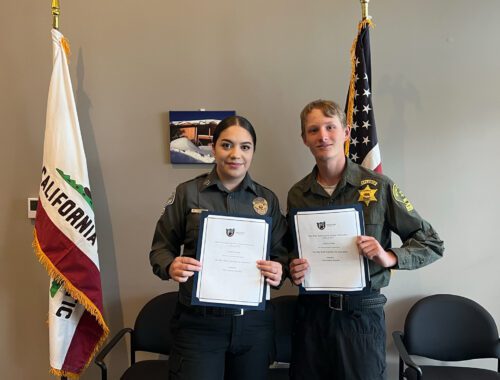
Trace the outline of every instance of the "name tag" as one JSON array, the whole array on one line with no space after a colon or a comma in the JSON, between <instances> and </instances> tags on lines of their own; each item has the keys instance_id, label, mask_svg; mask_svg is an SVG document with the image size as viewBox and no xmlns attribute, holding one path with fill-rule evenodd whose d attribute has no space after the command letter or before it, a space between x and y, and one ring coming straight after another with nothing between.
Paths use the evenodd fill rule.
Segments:
<instances>
[{"instance_id":1,"label":"name tag","mask_svg":"<svg viewBox=\"0 0 500 380\"><path fill-rule=\"evenodd\" d=\"M194 214L200 214L204 211L208 211L208 209L193 208L192 210L191 208L191 213Z\"/></svg>"}]
</instances>

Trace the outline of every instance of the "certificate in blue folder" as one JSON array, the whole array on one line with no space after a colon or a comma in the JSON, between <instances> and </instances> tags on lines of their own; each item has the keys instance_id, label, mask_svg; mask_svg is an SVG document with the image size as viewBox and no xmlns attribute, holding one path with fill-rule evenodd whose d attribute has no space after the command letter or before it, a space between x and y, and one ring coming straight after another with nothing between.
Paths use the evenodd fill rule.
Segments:
<instances>
[{"instance_id":1,"label":"certificate in blue folder","mask_svg":"<svg viewBox=\"0 0 500 380\"><path fill-rule=\"evenodd\" d=\"M271 217L247 217L204 211L201 215L197 252L197 259L201 262L202 268L200 272L195 273L192 300L192 305L199 305L243 309L265 310L266 290L266 282L256 264L256 260L268 260L270 247Z\"/></svg>"}]
</instances>

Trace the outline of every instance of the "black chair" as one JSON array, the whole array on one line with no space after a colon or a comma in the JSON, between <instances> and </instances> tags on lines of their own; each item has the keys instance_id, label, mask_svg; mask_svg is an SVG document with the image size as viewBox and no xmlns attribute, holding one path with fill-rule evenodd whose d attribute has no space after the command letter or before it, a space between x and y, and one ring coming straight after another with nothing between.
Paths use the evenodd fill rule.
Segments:
<instances>
[{"instance_id":1,"label":"black chair","mask_svg":"<svg viewBox=\"0 0 500 380\"><path fill-rule=\"evenodd\" d=\"M273 356L272 358L274 362L270 367L268 380L282 380L289 379L289 366L291 359L291 352L292 334L297 296L280 296L269 300L274 309L275 323L275 344Z\"/></svg>"},{"instance_id":2,"label":"black chair","mask_svg":"<svg viewBox=\"0 0 500 380\"><path fill-rule=\"evenodd\" d=\"M440 294L423 298L413 305L405 319L404 332L396 331L392 334L399 356L399 379L448 380L475 380L500 379L500 342L497 327L493 318L482 306L471 300L460 296L445 294ZM497 359L497 371L476 368L452 366L447 363L440 365L418 365L409 355L414 355L445 362L463 361L473 359L488 358Z\"/></svg>"},{"instance_id":3,"label":"black chair","mask_svg":"<svg viewBox=\"0 0 500 380\"><path fill-rule=\"evenodd\" d=\"M107 380L107 367L104 360L107 355L113 348L126 334L130 334L130 345L131 349L130 366L121 377L122 380L145 379L151 380L158 379L166 379L168 376L169 366L168 359L146 360L136 362L135 357L137 351L147 352L165 355L169 355L172 345L172 338L170 332L170 321L173 315L178 298L178 292L171 292L157 296L149 301L141 310L138 315L133 328L125 328L121 330L107 343L96 357L95 362L101 369L101 380Z\"/></svg>"}]
</instances>

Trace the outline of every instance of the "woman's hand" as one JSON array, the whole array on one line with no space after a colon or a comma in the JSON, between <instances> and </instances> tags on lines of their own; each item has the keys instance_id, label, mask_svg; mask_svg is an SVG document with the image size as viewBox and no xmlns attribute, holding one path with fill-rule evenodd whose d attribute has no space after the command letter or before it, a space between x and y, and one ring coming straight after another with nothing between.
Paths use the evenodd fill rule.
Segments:
<instances>
[{"instance_id":1,"label":"woman's hand","mask_svg":"<svg viewBox=\"0 0 500 380\"><path fill-rule=\"evenodd\" d=\"M261 272L264 277L266 277L266 281L269 285L273 286L277 286L281 283L282 275L283 271L282 266L279 262L262 260L257 260L257 267Z\"/></svg>"},{"instance_id":2,"label":"woman's hand","mask_svg":"<svg viewBox=\"0 0 500 380\"><path fill-rule=\"evenodd\" d=\"M174 259L174 261L170 264L168 272L170 276L173 280L177 282L182 283L187 282L188 278L193 276L195 272L199 272L201 269L201 263L197 260L190 257L179 256Z\"/></svg>"}]
</instances>

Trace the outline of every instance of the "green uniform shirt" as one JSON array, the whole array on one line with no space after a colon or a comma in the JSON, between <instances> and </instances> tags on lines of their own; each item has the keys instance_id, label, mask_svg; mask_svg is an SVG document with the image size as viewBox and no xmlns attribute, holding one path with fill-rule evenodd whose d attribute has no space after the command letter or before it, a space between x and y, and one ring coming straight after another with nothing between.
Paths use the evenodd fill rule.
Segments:
<instances>
[{"instance_id":1,"label":"green uniform shirt","mask_svg":"<svg viewBox=\"0 0 500 380\"><path fill-rule=\"evenodd\" d=\"M195 258L196 254L201 211L222 212L245 216L260 216L265 215L272 218L270 259L284 265L288 264L288 252L282 241L287 230L286 221L280 210L278 200L273 192L253 181L248 173L238 188L231 192L224 188L219 179L215 169L211 173L205 174L179 185L174 194L169 200L162 215L157 223L150 253L150 262L156 275L165 280L169 279L168 267L175 258L180 255L183 245L183 256ZM193 283L192 277L185 283L181 283L179 287L180 302L190 306Z\"/></svg>"},{"instance_id":2,"label":"green uniform shirt","mask_svg":"<svg viewBox=\"0 0 500 380\"><path fill-rule=\"evenodd\" d=\"M398 261L394 269L415 269L429 264L442 257L444 249L443 242L429 223L420 217L410 202L393 182L387 177L364 168L346 158L346 167L338 184L333 194L329 196L317 181L318 168L314 167L312 172L292 187L288 194L287 204L289 213L292 209L313 208L332 205L346 205L359 203L363 205L363 209L365 225L365 234L376 238L384 249L393 251L397 257ZM388 285L390 280L390 268L384 268L370 260L371 289L379 289ZM399 248L391 248L391 230L401 238L403 245Z\"/></svg>"}]
</instances>

